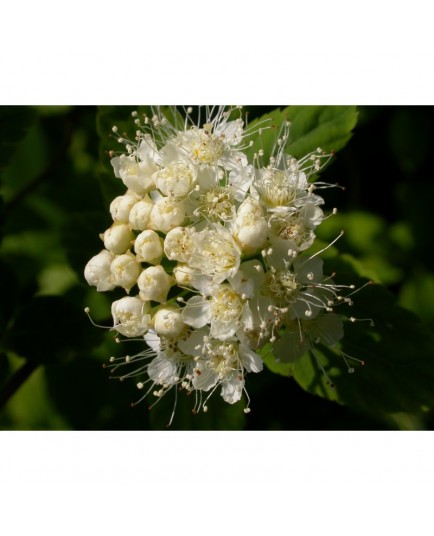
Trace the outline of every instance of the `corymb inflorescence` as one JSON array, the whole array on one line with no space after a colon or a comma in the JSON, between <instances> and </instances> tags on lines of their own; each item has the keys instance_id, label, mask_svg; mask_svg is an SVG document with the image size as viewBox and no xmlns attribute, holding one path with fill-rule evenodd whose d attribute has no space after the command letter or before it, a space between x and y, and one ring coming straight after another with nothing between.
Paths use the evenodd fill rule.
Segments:
<instances>
[{"instance_id":1,"label":"corymb inflorescence","mask_svg":"<svg viewBox=\"0 0 434 536\"><path fill-rule=\"evenodd\" d=\"M157 107L149 114L132 113L136 131L133 141L120 135L116 125L113 129L123 150L111 158L114 174L126 186L125 194L114 198L109 208L114 223L100 235L104 247L86 265L84 273L87 282L103 293L120 286L126 296L112 303L113 329L121 337L143 340L143 351L135 355L110 359L110 366L121 378L134 377L145 398L153 398L152 405L170 391L195 393L193 411L207 411L209 399L217 390L228 404L233 404L245 398L244 411L250 412L250 402L245 383L247 374L263 370L262 350L271 343L276 361L295 362L318 344L336 346L344 335L344 320L350 320L337 305L349 304L355 287L340 285L323 273L322 249L308 253L316 238L315 231L325 217L322 207L325 201L317 192L325 184L312 181L331 157L319 148L297 160L285 152L291 124L273 125L265 121L255 128L248 128L241 107L217 107L200 109L196 120L192 121L192 109L165 111ZM277 132L271 152L266 158L262 149L252 154L251 148L270 127Z\"/></svg>"}]
</instances>

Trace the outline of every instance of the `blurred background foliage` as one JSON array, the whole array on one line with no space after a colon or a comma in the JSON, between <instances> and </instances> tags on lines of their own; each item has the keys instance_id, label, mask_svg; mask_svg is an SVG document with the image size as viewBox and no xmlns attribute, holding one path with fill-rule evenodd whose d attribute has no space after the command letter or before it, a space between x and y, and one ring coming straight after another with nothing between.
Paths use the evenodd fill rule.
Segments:
<instances>
[{"instance_id":1,"label":"blurred background foliage","mask_svg":"<svg viewBox=\"0 0 434 536\"><path fill-rule=\"evenodd\" d=\"M124 188L111 172L105 148L110 132L108 108L81 106L0 107L0 333L0 428L7 430L131 430L164 429L174 402L169 395L150 411L146 402L130 407L139 396L133 381L121 383L110 379L103 366L111 355L123 355L127 352L113 341L113 333L92 327L82 309L89 305L95 321L110 326L110 305L117 293L98 293L83 279L84 264L103 247L98 234L110 226L109 201ZM359 261L365 275L387 287L402 306L419 316L421 329L432 331L434 324L434 252L431 235L434 186L432 164L434 108L424 107L359 107L359 120L350 141L321 176L321 180L342 185L345 189L323 190L327 208L338 207L338 214L324 222L317 231L322 240L332 240L342 228L346 231L338 245L339 251L352 255ZM365 381L366 401L349 407L307 393L291 378L280 376L266 370L262 374L248 376L247 386L252 402L252 414L244 415L240 406L224 404L218 395L212 397L208 414L191 415L191 400L179 395L173 429L333 430L396 429L433 429L434 413L431 408L396 412L376 412L375 397ZM407 344L434 362L434 350L418 329L408 329ZM387 319L388 297L376 304L379 295L366 293L362 301L374 311L383 305L382 315ZM271 111L274 107L247 107L251 120ZM414 381L415 397L432 386ZM129 121L130 107L118 107L117 114ZM399 329L405 332L407 316L400 317ZM345 379L349 392L354 375ZM394 382L393 372L383 382Z\"/></svg>"}]
</instances>

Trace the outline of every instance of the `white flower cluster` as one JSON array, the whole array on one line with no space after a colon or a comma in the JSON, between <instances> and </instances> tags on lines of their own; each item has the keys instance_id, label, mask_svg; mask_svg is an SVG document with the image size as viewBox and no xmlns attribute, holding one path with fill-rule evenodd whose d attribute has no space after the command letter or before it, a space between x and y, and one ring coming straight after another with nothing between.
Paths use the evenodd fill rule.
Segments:
<instances>
[{"instance_id":1,"label":"white flower cluster","mask_svg":"<svg viewBox=\"0 0 434 536\"><path fill-rule=\"evenodd\" d=\"M246 393L247 404L244 411L249 412L249 399L245 387L245 373L262 371L263 363L259 353L266 343L273 343L275 357L282 362L294 361L318 343L333 345L343 337L342 317L333 312L334 305L352 300L339 294L340 287L322 273L321 251L310 256L304 253L315 241L315 228L323 221L322 198L315 193L319 185L308 182L311 175L318 172L328 157L320 149L298 160L284 153L290 125L286 122L277 134L271 158L264 164L261 150L249 161L246 150L267 126L251 131L245 129L240 108L220 108L207 109L205 120L194 125L189 108L183 120L179 119L177 110L171 110L172 122L158 107L150 117L133 112L137 129L134 142L120 136L119 142L127 147L125 153L111 158L114 173L127 187L125 194L114 199L109 208L114 224L101 235L105 248L89 261L85 269L85 279L100 292L122 287L128 295L112 303L113 329L125 337L145 339L148 348L137 355L111 359L113 365L140 363L137 369L122 377L144 375L138 386L160 399L171 387L196 393L195 411L207 411L207 400L219 388L224 401L235 404Z\"/></svg>"}]
</instances>

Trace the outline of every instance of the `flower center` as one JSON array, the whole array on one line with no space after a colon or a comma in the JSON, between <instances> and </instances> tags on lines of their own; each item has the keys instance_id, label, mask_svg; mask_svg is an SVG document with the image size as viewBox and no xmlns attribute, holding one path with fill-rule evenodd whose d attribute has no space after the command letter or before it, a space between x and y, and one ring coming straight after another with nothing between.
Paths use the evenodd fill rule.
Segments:
<instances>
[{"instance_id":1,"label":"flower center","mask_svg":"<svg viewBox=\"0 0 434 536\"><path fill-rule=\"evenodd\" d=\"M207 346L205 352L207 359L206 367L217 373L220 379L230 376L234 371L239 369L239 359L237 347L233 343L212 341Z\"/></svg>"},{"instance_id":2,"label":"flower center","mask_svg":"<svg viewBox=\"0 0 434 536\"><path fill-rule=\"evenodd\" d=\"M238 294L228 287L220 287L217 293L213 297L211 301L211 313L216 320L220 320L224 323L232 323L237 321L241 317L243 309L242 303Z\"/></svg>"},{"instance_id":3,"label":"flower center","mask_svg":"<svg viewBox=\"0 0 434 536\"><path fill-rule=\"evenodd\" d=\"M271 271L267 273L267 288L269 292L280 304L285 303L290 303L294 301L294 297L300 288L300 284L296 281L296 275L286 270L282 270L273 273Z\"/></svg>"},{"instance_id":4,"label":"flower center","mask_svg":"<svg viewBox=\"0 0 434 536\"><path fill-rule=\"evenodd\" d=\"M221 138L218 137L211 132L212 126L209 124L205 124L203 130L196 129L196 134L193 139L191 148L194 160L201 164L212 165L216 164L218 160L224 151L225 146Z\"/></svg>"},{"instance_id":5,"label":"flower center","mask_svg":"<svg viewBox=\"0 0 434 536\"><path fill-rule=\"evenodd\" d=\"M199 197L199 205L197 212L212 221L216 221L220 220L225 221L229 220L233 215L234 206L232 193L228 187L224 187L218 186L206 192Z\"/></svg>"}]
</instances>

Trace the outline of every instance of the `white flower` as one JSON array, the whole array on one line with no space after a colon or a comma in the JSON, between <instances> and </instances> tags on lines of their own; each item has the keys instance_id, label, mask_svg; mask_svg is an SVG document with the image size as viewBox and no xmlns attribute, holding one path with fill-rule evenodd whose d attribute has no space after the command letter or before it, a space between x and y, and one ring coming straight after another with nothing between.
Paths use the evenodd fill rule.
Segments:
<instances>
[{"instance_id":1,"label":"white flower","mask_svg":"<svg viewBox=\"0 0 434 536\"><path fill-rule=\"evenodd\" d=\"M271 235L288 240L287 249L292 249L295 251L304 251L312 245L315 239L315 234L313 230L316 226L320 224L324 217L323 212L319 207L311 203L308 203L296 212L289 213L273 219L270 226Z\"/></svg>"},{"instance_id":2,"label":"white flower","mask_svg":"<svg viewBox=\"0 0 434 536\"><path fill-rule=\"evenodd\" d=\"M127 337L137 337L143 335L147 331L150 324L151 317L149 313L150 311L150 304L136 297L124 297L114 302L113 301L111 310L114 322L114 329Z\"/></svg>"},{"instance_id":3,"label":"white flower","mask_svg":"<svg viewBox=\"0 0 434 536\"><path fill-rule=\"evenodd\" d=\"M322 310L327 310L327 306L318 290L318 285L322 280L322 260L317 257L309 259L297 257L292 265L279 270L266 272L265 292L270 296L277 307L288 309L291 318L313 318L319 314Z\"/></svg>"},{"instance_id":4,"label":"white flower","mask_svg":"<svg viewBox=\"0 0 434 536\"><path fill-rule=\"evenodd\" d=\"M180 133L175 141L185 152L186 155L199 165L207 165L211 166L220 165L225 169L230 170L245 163L245 155L242 153L233 149L241 140L242 136L242 121L237 120L225 124L225 127L216 126L211 123L205 123L203 128L192 127L191 129Z\"/></svg>"},{"instance_id":5,"label":"white flower","mask_svg":"<svg viewBox=\"0 0 434 536\"><path fill-rule=\"evenodd\" d=\"M301 206L306 202L307 194L309 187L305 173L301 171L283 170L270 167L256 170L255 176L252 187L252 191L270 212L290 212Z\"/></svg>"},{"instance_id":6,"label":"white flower","mask_svg":"<svg viewBox=\"0 0 434 536\"><path fill-rule=\"evenodd\" d=\"M240 264L240 257L241 253L239 248L232 237L229 231L219 224L214 224L213 228L204 230L192 235L193 250L188 260L188 264L193 268L197 269L200 273L211 276L214 283L219 284L227 278L236 274Z\"/></svg>"},{"instance_id":7,"label":"white flower","mask_svg":"<svg viewBox=\"0 0 434 536\"><path fill-rule=\"evenodd\" d=\"M85 268L84 273L85 278L89 285L96 286L97 291L107 291L112 290L116 287L112 280L110 266L115 256L114 254L106 250L102 250L102 251L90 259Z\"/></svg>"},{"instance_id":8,"label":"white flower","mask_svg":"<svg viewBox=\"0 0 434 536\"><path fill-rule=\"evenodd\" d=\"M119 222L114 222L112 226L103 233L102 237L106 249L117 255L123 254L131 247L133 236L129 226L127 224Z\"/></svg>"},{"instance_id":9,"label":"white flower","mask_svg":"<svg viewBox=\"0 0 434 536\"><path fill-rule=\"evenodd\" d=\"M134 255L130 251L128 253L118 256L112 261L110 268L113 283L117 286L123 287L129 294L130 289L135 285L140 274L141 268Z\"/></svg>"},{"instance_id":10,"label":"white flower","mask_svg":"<svg viewBox=\"0 0 434 536\"><path fill-rule=\"evenodd\" d=\"M240 400L244 389L244 372L260 372L263 367L263 362L259 355L245 345L235 340L217 341L201 334L203 342L198 344L198 336L179 344L186 350L190 350L190 346L194 345L194 353L200 352L199 356L195 359L196 363L192 384L195 389L208 391L221 384L221 395L226 402L233 404Z\"/></svg>"},{"instance_id":11,"label":"white flower","mask_svg":"<svg viewBox=\"0 0 434 536\"><path fill-rule=\"evenodd\" d=\"M248 321L250 317L250 311L248 303L228 284L221 284L213 289L208 299L206 299L202 296L194 296L187 301L182 313L182 317L185 323L195 328L200 328L208 324L210 325L210 334L214 339L223 340L230 338L240 329L244 327L244 320Z\"/></svg>"},{"instance_id":12,"label":"white flower","mask_svg":"<svg viewBox=\"0 0 434 536\"><path fill-rule=\"evenodd\" d=\"M163 241L154 230L145 230L138 235L134 243L134 248L138 261L153 264L159 264L163 255Z\"/></svg>"},{"instance_id":13,"label":"white flower","mask_svg":"<svg viewBox=\"0 0 434 536\"><path fill-rule=\"evenodd\" d=\"M111 159L111 163L114 169L115 176L121 179L127 188L138 194L143 195L155 187L152 175L156 172L158 168L151 158L147 158L141 162L135 155L122 155L119 157L115 157Z\"/></svg>"},{"instance_id":14,"label":"white flower","mask_svg":"<svg viewBox=\"0 0 434 536\"><path fill-rule=\"evenodd\" d=\"M163 386L163 390L154 394L160 397L168 390L175 385L179 384L183 387L188 387L192 376L194 362L192 357L183 353L178 346L178 343L172 339L168 339L163 336L160 337L155 331L151 329L144 336L145 341L156 355L156 356L147 367L147 372L150 379L156 384Z\"/></svg>"},{"instance_id":15,"label":"white flower","mask_svg":"<svg viewBox=\"0 0 434 536\"><path fill-rule=\"evenodd\" d=\"M218 184L208 189L200 189L192 193L186 205L187 214L192 221L204 220L211 222L224 222L231 221L235 216L236 209L235 204L235 189L229 185L223 186Z\"/></svg>"},{"instance_id":16,"label":"white flower","mask_svg":"<svg viewBox=\"0 0 434 536\"><path fill-rule=\"evenodd\" d=\"M137 281L140 291L140 298L146 301L155 301L163 304L167 300L167 295L173 283L173 279L167 274L161 265L152 266L142 271Z\"/></svg>"}]
</instances>

